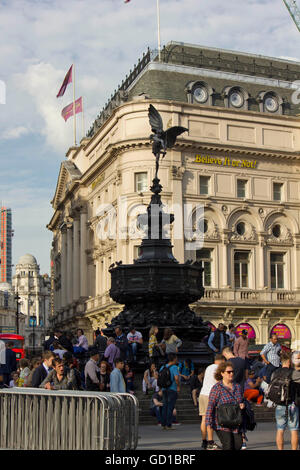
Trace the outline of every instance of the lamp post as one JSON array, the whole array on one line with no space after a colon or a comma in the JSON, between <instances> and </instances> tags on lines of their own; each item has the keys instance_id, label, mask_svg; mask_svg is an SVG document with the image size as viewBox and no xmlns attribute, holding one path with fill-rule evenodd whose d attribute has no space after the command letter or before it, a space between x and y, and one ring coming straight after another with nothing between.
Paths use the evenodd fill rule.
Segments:
<instances>
[{"instance_id":1,"label":"lamp post","mask_svg":"<svg viewBox=\"0 0 300 470\"><path fill-rule=\"evenodd\" d=\"M36 321L36 317L35 315L31 315L29 321L29 326L32 327L32 349L34 355L35 353L35 333Z\"/></svg>"},{"instance_id":2,"label":"lamp post","mask_svg":"<svg viewBox=\"0 0 300 470\"><path fill-rule=\"evenodd\" d=\"M19 334L19 313L20 315L19 308L19 300L22 298L18 295L18 291L17 290L16 296L14 298L17 302L16 320L16 334Z\"/></svg>"}]
</instances>

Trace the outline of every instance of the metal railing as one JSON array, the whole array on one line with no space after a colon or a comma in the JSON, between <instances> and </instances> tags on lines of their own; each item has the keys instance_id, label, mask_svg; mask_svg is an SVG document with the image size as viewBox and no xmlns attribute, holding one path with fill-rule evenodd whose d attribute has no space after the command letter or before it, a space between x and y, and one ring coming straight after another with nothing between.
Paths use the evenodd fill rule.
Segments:
<instances>
[{"instance_id":1,"label":"metal railing","mask_svg":"<svg viewBox=\"0 0 300 470\"><path fill-rule=\"evenodd\" d=\"M138 429L139 411L138 400L130 394L120 394L100 392L70 391L53 391L29 388L0 389L0 448L16 450L123 450L136 449L138 442Z\"/></svg>"}]
</instances>

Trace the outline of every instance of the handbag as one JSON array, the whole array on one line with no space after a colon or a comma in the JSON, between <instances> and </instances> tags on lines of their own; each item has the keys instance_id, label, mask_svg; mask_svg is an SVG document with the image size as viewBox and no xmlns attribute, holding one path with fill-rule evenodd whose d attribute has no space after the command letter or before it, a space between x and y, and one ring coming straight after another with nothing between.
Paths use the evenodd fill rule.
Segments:
<instances>
[{"instance_id":1,"label":"handbag","mask_svg":"<svg viewBox=\"0 0 300 470\"><path fill-rule=\"evenodd\" d=\"M243 424L243 420L242 412L238 402L234 403L230 403L222 404L217 407L217 418L219 426L226 428L233 429L237 428ZM227 392L236 400L234 396L231 392L226 389Z\"/></svg>"}]
</instances>

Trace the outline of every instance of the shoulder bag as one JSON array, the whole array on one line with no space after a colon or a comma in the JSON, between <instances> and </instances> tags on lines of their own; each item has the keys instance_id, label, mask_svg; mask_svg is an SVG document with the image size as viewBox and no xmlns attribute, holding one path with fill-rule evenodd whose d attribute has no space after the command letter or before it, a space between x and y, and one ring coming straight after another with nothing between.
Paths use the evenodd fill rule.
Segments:
<instances>
[{"instance_id":1,"label":"shoulder bag","mask_svg":"<svg viewBox=\"0 0 300 470\"><path fill-rule=\"evenodd\" d=\"M218 425L224 428L235 429L242 425L243 421L242 412L239 404L234 396L231 392L221 385L234 399L237 403L230 403L222 404L217 407L217 415Z\"/></svg>"}]
</instances>

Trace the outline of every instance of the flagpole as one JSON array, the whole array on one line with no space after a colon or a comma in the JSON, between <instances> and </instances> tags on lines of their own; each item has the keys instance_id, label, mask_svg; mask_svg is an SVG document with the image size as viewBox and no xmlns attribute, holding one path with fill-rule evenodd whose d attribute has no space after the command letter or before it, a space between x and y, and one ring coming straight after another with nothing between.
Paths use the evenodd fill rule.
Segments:
<instances>
[{"instance_id":1,"label":"flagpole","mask_svg":"<svg viewBox=\"0 0 300 470\"><path fill-rule=\"evenodd\" d=\"M82 95L82 138L86 137L85 136L85 127L84 112L84 99Z\"/></svg>"},{"instance_id":2,"label":"flagpole","mask_svg":"<svg viewBox=\"0 0 300 470\"><path fill-rule=\"evenodd\" d=\"M76 148L76 103L75 86L75 64L73 64L73 104L74 122L74 145Z\"/></svg>"},{"instance_id":3,"label":"flagpole","mask_svg":"<svg viewBox=\"0 0 300 470\"><path fill-rule=\"evenodd\" d=\"M158 53L159 63L161 60L161 46L160 29L160 9L159 0L157 0L157 19L158 37Z\"/></svg>"}]
</instances>

